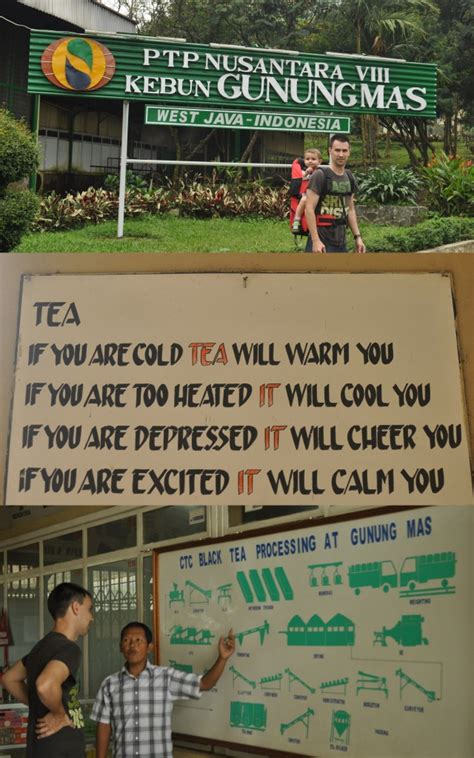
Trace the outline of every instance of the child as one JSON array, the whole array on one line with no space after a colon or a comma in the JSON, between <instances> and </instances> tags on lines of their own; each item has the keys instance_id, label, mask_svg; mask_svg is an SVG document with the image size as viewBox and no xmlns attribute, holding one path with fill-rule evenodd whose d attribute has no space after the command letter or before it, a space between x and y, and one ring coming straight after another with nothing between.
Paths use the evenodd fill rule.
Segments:
<instances>
[{"instance_id":1,"label":"child","mask_svg":"<svg viewBox=\"0 0 474 758\"><path fill-rule=\"evenodd\" d=\"M311 175L316 168L320 165L322 157L318 149L312 148L305 151L303 159L296 159L293 164L292 175L292 185L291 190L292 198L291 205L294 212L294 217L291 226L292 233L299 234L303 231L302 226L302 219L304 217L306 198L306 189Z\"/></svg>"}]
</instances>

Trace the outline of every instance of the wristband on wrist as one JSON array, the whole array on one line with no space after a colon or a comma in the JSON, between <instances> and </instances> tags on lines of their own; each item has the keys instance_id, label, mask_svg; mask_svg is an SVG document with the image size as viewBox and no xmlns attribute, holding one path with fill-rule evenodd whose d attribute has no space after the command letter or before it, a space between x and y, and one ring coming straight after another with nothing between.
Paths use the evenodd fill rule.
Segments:
<instances>
[{"instance_id":1,"label":"wristband on wrist","mask_svg":"<svg viewBox=\"0 0 474 758\"><path fill-rule=\"evenodd\" d=\"M362 235L359 233L353 235L354 239L361 238Z\"/></svg>"}]
</instances>

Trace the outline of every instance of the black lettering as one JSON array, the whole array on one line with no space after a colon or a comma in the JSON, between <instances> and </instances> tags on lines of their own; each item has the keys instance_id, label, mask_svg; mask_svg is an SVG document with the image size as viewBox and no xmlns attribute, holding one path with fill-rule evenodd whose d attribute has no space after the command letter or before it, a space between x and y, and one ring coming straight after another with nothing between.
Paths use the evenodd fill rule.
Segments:
<instances>
[{"instance_id":1,"label":"black lettering","mask_svg":"<svg viewBox=\"0 0 474 758\"><path fill-rule=\"evenodd\" d=\"M124 488L120 486L127 469L113 469L103 468L96 470L89 468L82 481L78 491L81 492L88 492L92 495L109 494L120 494L124 492Z\"/></svg>"},{"instance_id":2,"label":"black lettering","mask_svg":"<svg viewBox=\"0 0 474 758\"><path fill-rule=\"evenodd\" d=\"M419 468L412 474L404 469L401 470L401 473L408 485L408 493L412 495L415 490L423 494L428 488L432 493L436 494L444 488L445 480L443 468L426 470L427 469Z\"/></svg>"},{"instance_id":3,"label":"black lettering","mask_svg":"<svg viewBox=\"0 0 474 758\"><path fill-rule=\"evenodd\" d=\"M322 494L326 491L319 486L318 479L319 474L318 470L310 471L293 469L289 471L280 470L275 474L271 469L266 472L267 478L273 493L278 494L282 493L286 495L291 494L301 494L305 495Z\"/></svg>"},{"instance_id":4,"label":"black lettering","mask_svg":"<svg viewBox=\"0 0 474 758\"><path fill-rule=\"evenodd\" d=\"M233 343L232 348L234 355L237 364L266 366L269 365L279 365L280 361L275 357L275 347L274 343L249 343L251 344L243 343L241 344Z\"/></svg>"}]
</instances>

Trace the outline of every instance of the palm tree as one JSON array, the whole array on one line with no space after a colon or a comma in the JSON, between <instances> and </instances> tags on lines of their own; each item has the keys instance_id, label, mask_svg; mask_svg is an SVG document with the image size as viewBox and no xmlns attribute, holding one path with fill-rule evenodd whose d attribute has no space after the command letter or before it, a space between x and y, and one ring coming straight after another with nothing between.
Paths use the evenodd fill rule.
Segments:
<instances>
[{"instance_id":1,"label":"palm tree","mask_svg":"<svg viewBox=\"0 0 474 758\"><path fill-rule=\"evenodd\" d=\"M427 36L429 26L426 22L425 16L433 16L437 14L437 8L431 0L338 0L326 5L326 12L332 15L335 11L350 19L354 33L354 46L356 54L384 55L409 53L415 42ZM363 165L375 165L377 161L376 139L378 124L377 116L365 115L360 117L363 146Z\"/></svg>"}]
</instances>

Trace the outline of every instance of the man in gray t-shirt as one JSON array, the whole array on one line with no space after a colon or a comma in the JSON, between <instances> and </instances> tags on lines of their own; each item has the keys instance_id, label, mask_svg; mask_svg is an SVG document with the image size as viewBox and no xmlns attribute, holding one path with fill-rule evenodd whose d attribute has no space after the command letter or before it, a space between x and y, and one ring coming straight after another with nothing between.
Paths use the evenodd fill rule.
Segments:
<instances>
[{"instance_id":1,"label":"man in gray t-shirt","mask_svg":"<svg viewBox=\"0 0 474 758\"><path fill-rule=\"evenodd\" d=\"M330 160L329 166L321 167L313 172L306 194L306 216L309 233L306 251L315 253L336 252L347 252L345 237L346 233L346 226L349 226L354 236L357 252L364 253L365 247L359 230L354 203L354 193L357 187L354 177L345 167L350 154L350 144L347 135L333 135L330 140L329 154Z\"/></svg>"}]
</instances>

